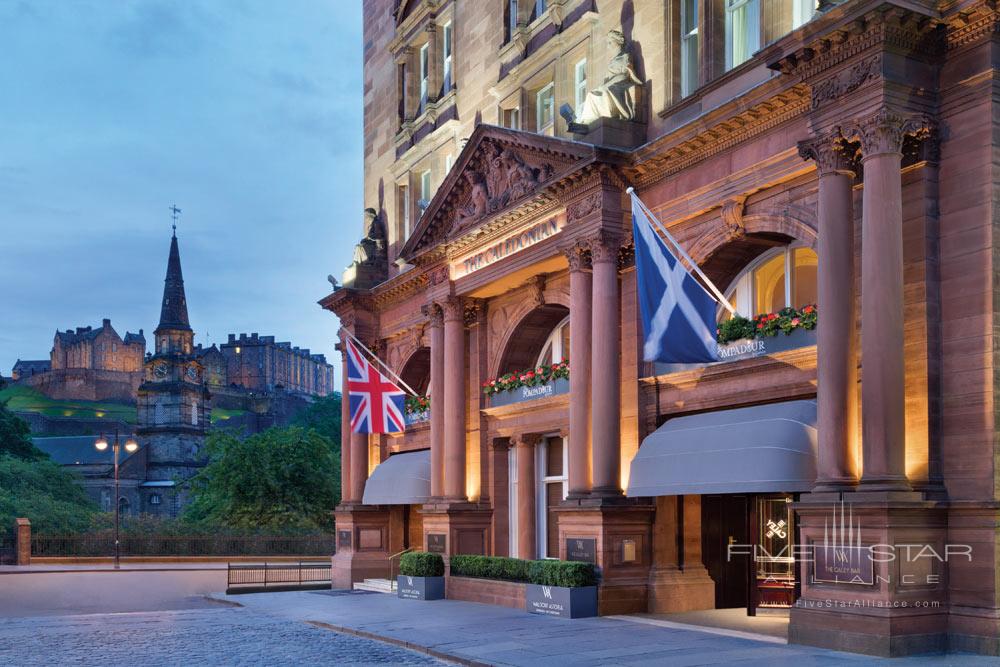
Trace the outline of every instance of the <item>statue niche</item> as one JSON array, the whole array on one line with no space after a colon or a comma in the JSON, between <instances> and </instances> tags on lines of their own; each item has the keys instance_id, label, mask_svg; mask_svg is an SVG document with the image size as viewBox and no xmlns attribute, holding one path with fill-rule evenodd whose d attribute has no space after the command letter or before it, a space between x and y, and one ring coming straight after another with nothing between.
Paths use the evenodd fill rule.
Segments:
<instances>
[{"instance_id":1,"label":"statue niche","mask_svg":"<svg viewBox=\"0 0 1000 667\"><path fill-rule=\"evenodd\" d=\"M541 184L550 178L554 170L551 165L545 164L539 167L532 167L513 149L501 147L497 142L487 139L482 142L480 155L467 166L463 179L468 193L463 204L455 208L453 229L465 228L487 215L495 213L532 192Z\"/></svg>"},{"instance_id":2,"label":"statue niche","mask_svg":"<svg viewBox=\"0 0 1000 667\"><path fill-rule=\"evenodd\" d=\"M380 217L374 208L366 208L364 212L365 236L356 244L353 254L353 261L344 272L343 281L344 286L362 289L367 289L383 282L388 278L387 242L385 229Z\"/></svg>"}]
</instances>

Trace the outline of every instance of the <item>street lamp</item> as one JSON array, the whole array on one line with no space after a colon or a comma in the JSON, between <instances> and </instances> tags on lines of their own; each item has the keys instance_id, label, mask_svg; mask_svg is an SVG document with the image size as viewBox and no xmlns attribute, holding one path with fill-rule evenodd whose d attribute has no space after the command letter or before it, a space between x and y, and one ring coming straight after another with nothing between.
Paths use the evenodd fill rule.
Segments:
<instances>
[{"instance_id":1,"label":"street lamp","mask_svg":"<svg viewBox=\"0 0 1000 667\"><path fill-rule=\"evenodd\" d=\"M119 550L120 546L119 535L120 518L119 503L119 454L122 445L117 428L111 444L113 449L114 459L114 510L115 514L114 525L114 569L120 569L120 555ZM133 437L129 436L125 441L123 446L126 452L130 454L138 450L138 444ZM109 441L102 433L95 442L95 448L99 451L106 451L109 446Z\"/></svg>"}]
</instances>

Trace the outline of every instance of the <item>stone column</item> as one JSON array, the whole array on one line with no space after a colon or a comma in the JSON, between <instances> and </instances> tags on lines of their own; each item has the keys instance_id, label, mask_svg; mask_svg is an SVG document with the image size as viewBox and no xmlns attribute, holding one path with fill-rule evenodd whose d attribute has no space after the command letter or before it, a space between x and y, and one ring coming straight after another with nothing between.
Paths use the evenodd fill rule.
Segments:
<instances>
[{"instance_id":1,"label":"stone column","mask_svg":"<svg viewBox=\"0 0 1000 667\"><path fill-rule=\"evenodd\" d=\"M440 70L441 66L440 57L440 48L437 28L437 24L432 21L426 25L426 31L428 42L428 95L427 99L428 103L435 102L438 98L441 84L440 81Z\"/></svg>"},{"instance_id":2,"label":"stone column","mask_svg":"<svg viewBox=\"0 0 1000 667\"><path fill-rule=\"evenodd\" d=\"M430 389L431 401L430 420L431 462L431 497L440 499L444 494L443 476L444 472L444 443L445 389L444 385L445 365L445 353L443 311L437 304L431 304L424 309L430 321Z\"/></svg>"},{"instance_id":3,"label":"stone column","mask_svg":"<svg viewBox=\"0 0 1000 667\"><path fill-rule=\"evenodd\" d=\"M883 109L858 123L851 133L861 138L864 179L862 233L862 300L861 307L863 469L862 484L868 491L910 490L905 471L903 272L901 153L904 135L918 129L920 124Z\"/></svg>"},{"instance_id":4,"label":"stone column","mask_svg":"<svg viewBox=\"0 0 1000 667\"><path fill-rule=\"evenodd\" d=\"M350 462L351 470L350 477L352 502L361 503L368 474L369 444L368 434L362 433L352 433L350 441L351 445Z\"/></svg>"},{"instance_id":5,"label":"stone column","mask_svg":"<svg viewBox=\"0 0 1000 667\"><path fill-rule=\"evenodd\" d=\"M342 341L340 345L342 360L342 421L341 444L341 502L345 504L356 500L352 497L351 474L351 444L352 438L349 401L349 392L347 379L348 375L346 344L346 337L342 336Z\"/></svg>"},{"instance_id":6,"label":"stone column","mask_svg":"<svg viewBox=\"0 0 1000 667\"><path fill-rule=\"evenodd\" d=\"M516 500L517 512L518 558L525 559L534 559L538 557L536 542L536 531L535 446L540 438L533 435L521 435L515 443L515 453L517 472L517 496Z\"/></svg>"},{"instance_id":7,"label":"stone column","mask_svg":"<svg viewBox=\"0 0 1000 667\"><path fill-rule=\"evenodd\" d=\"M466 453L465 420L466 395L465 378L465 340L463 303L460 298L450 297L443 303L444 372L444 491L447 499L462 501L466 500Z\"/></svg>"},{"instance_id":8,"label":"stone column","mask_svg":"<svg viewBox=\"0 0 1000 667\"><path fill-rule=\"evenodd\" d=\"M15 525L16 557L16 564L20 566L27 566L31 564L31 523L29 519L25 518L15 518Z\"/></svg>"},{"instance_id":9,"label":"stone column","mask_svg":"<svg viewBox=\"0 0 1000 667\"><path fill-rule=\"evenodd\" d=\"M617 265L621 238L601 231L590 244L593 272L591 389L592 415L591 429L593 454L592 463L593 486L591 495L601 497L618 497L622 495L620 484L620 391L620 300Z\"/></svg>"},{"instance_id":10,"label":"stone column","mask_svg":"<svg viewBox=\"0 0 1000 667\"><path fill-rule=\"evenodd\" d=\"M592 328L592 282L586 249L579 244L565 250L570 271L570 381L568 452L568 478L570 498L580 498L589 495L591 488L590 400Z\"/></svg>"},{"instance_id":11,"label":"stone column","mask_svg":"<svg viewBox=\"0 0 1000 667\"><path fill-rule=\"evenodd\" d=\"M799 144L800 156L815 161L819 175L817 252L818 256L818 388L818 453L816 491L834 491L856 483L857 472L854 446L857 430L857 344L856 339L853 195L854 176L846 143L838 132Z\"/></svg>"}]
</instances>

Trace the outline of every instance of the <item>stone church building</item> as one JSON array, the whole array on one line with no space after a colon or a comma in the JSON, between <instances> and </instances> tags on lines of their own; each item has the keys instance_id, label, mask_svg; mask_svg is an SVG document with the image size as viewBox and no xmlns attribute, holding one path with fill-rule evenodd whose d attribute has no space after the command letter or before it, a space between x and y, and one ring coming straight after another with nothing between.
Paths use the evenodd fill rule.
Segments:
<instances>
[{"instance_id":1,"label":"stone church building","mask_svg":"<svg viewBox=\"0 0 1000 667\"><path fill-rule=\"evenodd\" d=\"M987 0L606 0L505 1L375 0L364 3L365 225L345 282L320 303L430 401L430 412L414 413L405 433L385 436L343 435L343 503L337 510L336 586L385 574L388 556L408 547L443 552L588 559L600 566L599 608L603 614L739 607L789 609L789 641L888 655L951 649L1000 654L1000 584L997 575L1000 472L996 458L997 180L1000 12ZM742 315L761 330L787 320L789 332L720 344L721 363L674 366L644 362L627 188L632 187ZM734 326L720 307L720 333ZM898 556L875 559L873 545Z\"/></svg>"}]
</instances>

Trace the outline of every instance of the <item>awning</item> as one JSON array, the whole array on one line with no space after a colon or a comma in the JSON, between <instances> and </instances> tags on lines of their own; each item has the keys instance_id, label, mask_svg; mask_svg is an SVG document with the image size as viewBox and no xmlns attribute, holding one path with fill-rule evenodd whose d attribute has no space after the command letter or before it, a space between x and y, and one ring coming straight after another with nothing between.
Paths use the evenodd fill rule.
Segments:
<instances>
[{"instance_id":1,"label":"awning","mask_svg":"<svg viewBox=\"0 0 1000 667\"><path fill-rule=\"evenodd\" d=\"M430 496L431 459L429 449L392 455L376 467L366 482L362 502L371 505L411 504L423 504Z\"/></svg>"},{"instance_id":2,"label":"awning","mask_svg":"<svg viewBox=\"0 0 1000 667\"><path fill-rule=\"evenodd\" d=\"M799 400L683 416L669 420L644 440L632 462L627 495L631 497L720 493L802 492L812 490L816 475L816 402L811 400Z\"/></svg>"}]
</instances>

